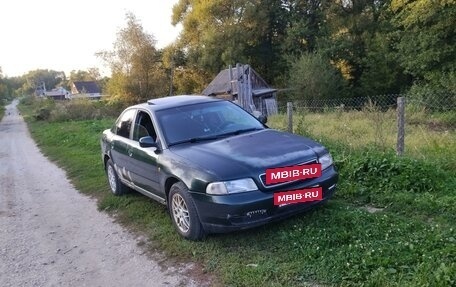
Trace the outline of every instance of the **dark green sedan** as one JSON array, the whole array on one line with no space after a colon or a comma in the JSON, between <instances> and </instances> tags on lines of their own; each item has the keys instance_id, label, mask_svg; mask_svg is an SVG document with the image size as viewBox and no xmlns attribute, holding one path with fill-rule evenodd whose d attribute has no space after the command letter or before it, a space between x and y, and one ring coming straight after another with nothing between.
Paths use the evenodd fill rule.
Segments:
<instances>
[{"instance_id":1,"label":"dark green sedan","mask_svg":"<svg viewBox=\"0 0 456 287\"><path fill-rule=\"evenodd\" d=\"M232 102L203 96L176 96L156 99L125 109L111 129L104 130L101 141L102 156L112 194L121 195L131 188L167 206L173 223L178 233L187 239L198 240L208 233L225 232L254 227L304 211L327 200L335 191L338 178L330 153L320 144L307 138L271 129L265 125L265 118L258 119Z\"/></svg>"}]
</instances>

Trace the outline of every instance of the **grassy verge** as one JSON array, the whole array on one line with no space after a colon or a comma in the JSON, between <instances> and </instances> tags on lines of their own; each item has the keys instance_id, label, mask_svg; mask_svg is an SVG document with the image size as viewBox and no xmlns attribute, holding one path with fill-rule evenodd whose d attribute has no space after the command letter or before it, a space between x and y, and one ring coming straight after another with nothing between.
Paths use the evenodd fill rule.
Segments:
<instances>
[{"instance_id":1,"label":"grassy verge","mask_svg":"<svg viewBox=\"0 0 456 287\"><path fill-rule=\"evenodd\" d=\"M394 160L388 155L381 155L369 150L355 151L333 142L325 141L330 147L341 169L340 188L335 198L327 204L313 211L281 222L242 232L209 236L204 242L191 242L181 239L173 229L171 222L163 206L138 194L116 197L110 195L101 163L99 140L100 132L112 124L113 119L60 122L36 122L28 118L29 126L33 136L44 153L67 170L68 175L79 190L98 199L100 209L115 213L124 224L138 228L147 233L152 240L151 248L157 248L176 258L200 262L204 272L217 275L225 286L309 286L332 285L353 286L450 286L456 284L456 233L454 223L455 190L454 173L423 161ZM384 208L377 212L365 210L365 204ZM416 167L423 182L413 177Z\"/></svg>"},{"instance_id":2,"label":"grassy verge","mask_svg":"<svg viewBox=\"0 0 456 287\"><path fill-rule=\"evenodd\" d=\"M5 107L4 106L0 106L0 121L3 117L5 112Z\"/></svg>"},{"instance_id":3,"label":"grassy verge","mask_svg":"<svg viewBox=\"0 0 456 287\"><path fill-rule=\"evenodd\" d=\"M396 147L397 133L396 113L393 109L385 112L370 108L359 111L341 112L343 111L320 113L309 113L305 111L299 112L294 115L294 131L297 133L311 135L313 138L326 141L327 139L344 144L346 149L356 151L370 145L374 145L379 149L383 151L392 149ZM456 111L437 114L428 114L421 111L411 111L406 114L407 124L406 122L405 151L407 156L425 160L439 160L440 164L451 164L451 168L456 169ZM270 117L269 126L277 129L286 130L287 126L287 115L280 114Z\"/></svg>"}]
</instances>

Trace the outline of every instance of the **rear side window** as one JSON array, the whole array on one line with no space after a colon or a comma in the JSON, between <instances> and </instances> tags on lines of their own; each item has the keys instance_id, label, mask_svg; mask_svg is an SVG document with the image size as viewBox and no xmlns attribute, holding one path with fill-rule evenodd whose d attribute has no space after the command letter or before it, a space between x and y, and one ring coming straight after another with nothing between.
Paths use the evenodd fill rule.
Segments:
<instances>
[{"instance_id":1,"label":"rear side window","mask_svg":"<svg viewBox=\"0 0 456 287\"><path fill-rule=\"evenodd\" d=\"M135 115L135 111L134 109L130 109L130 110L125 111L119 118L116 123L115 132L116 134L123 137L128 138L130 137L130 133L132 126L133 120Z\"/></svg>"}]
</instances>

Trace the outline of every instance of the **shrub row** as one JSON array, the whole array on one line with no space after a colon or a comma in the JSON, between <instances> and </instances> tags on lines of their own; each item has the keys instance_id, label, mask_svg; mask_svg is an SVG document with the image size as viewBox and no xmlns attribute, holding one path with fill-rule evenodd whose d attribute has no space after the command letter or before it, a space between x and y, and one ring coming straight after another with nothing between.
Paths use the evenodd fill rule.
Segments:
<instances>
[{"instance_id":1,"label":"shrub row","mask_svg":"<svg viewBox=\"0 0 456 287\"><path fill-rule=\"evenodd\" d=\"M32 111L31 114L34 119L40 121L57 122L75 120L91 120L112 117L117 117L125 106L121 103L112 104L105 101L97 101L85 99L80 99L68 101L60 101L58 102L50 99L40 98L31 96L29 97L25 97L21 100L21 104L25 105L30 107Z\"/></svg>"}]
</instances>

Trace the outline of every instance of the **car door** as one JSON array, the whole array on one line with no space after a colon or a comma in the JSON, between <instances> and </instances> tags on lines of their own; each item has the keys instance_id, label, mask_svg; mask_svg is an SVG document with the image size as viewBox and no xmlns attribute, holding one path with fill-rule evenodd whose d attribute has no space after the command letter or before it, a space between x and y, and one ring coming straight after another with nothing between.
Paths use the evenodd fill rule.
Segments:
<instances>
[{"instance_id":1,"label":"car door","mask_svg":"<svg viewBox=\"0 0 456 287\"><path fill-rule=\"evenodd\" d=\"M133 131L133 143L131 149L131 175L133 183L137 186L159 197L164 198L165 196L161 191L159 183L159 176L158 161L160 154L156 147L150 147L144 148L140 147L139 140L141 137L150 136L157 142L157 134L151 117L149 113L143 110L138 110L134 124Z\"/></svg>"},{"instance_id":2,"label":"car door","mask_svg":"<svg viewBox=\"0 0 456 287\"><path fill-rule=\"evenodd\" d=\"M116 122L115 126L113 131L115 135L113 137L111 143L111 156L112 160L115 165L119 175L124 179L131 182L131 147L134 142L131 138L133 127L134 120L136 113L136 109L128 109L123 112Z\"/></svg>"}]
</instances>

